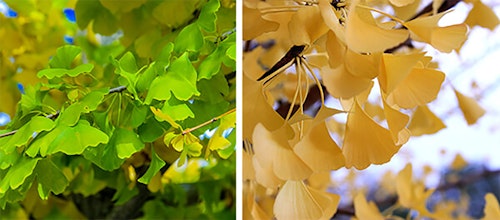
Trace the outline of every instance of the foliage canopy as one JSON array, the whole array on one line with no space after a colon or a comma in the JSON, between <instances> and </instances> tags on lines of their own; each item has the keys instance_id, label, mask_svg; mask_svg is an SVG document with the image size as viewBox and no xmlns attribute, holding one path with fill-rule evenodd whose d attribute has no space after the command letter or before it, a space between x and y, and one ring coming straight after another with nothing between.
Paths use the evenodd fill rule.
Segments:
<instances>
[{"instance_id":1,"label":"foliage canopy","mask_svg":"<svg viewBox=\"0 0 500 220\"><path fill-rule=\"evenodd\" d=\"M220 219L235 216L235 86L236 35L235 2L223 0L165 1L134 1L123 4L111 0L91 1L4 1L15 16L0 15L0 36L2 40L0 58L0 87L1 111L13 116L12 121L0 131L0 207L2 218L51 218L56 217L85 218L205 218Z\"/></svg>"}]
</instances>

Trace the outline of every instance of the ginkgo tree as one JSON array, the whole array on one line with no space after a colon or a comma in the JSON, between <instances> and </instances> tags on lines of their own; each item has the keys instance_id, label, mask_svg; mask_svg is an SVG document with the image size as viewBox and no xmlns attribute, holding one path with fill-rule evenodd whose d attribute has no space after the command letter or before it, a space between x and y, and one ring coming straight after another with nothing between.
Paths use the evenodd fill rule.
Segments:
<instances>
[{"instance_id":1,"label":"ginkgo tree","mask_svg":"<svg viewBox=\"0 0 500 220\"><path fill-rule=\"evenodd\" d=\"M500 23L494 12L480 1L463 1L472 7L465 22L445 26L439 25L441 18L450 13L459 0L436 0L432 1L406 0L371 1L365 0L325 0L261 1L245 0L243 4L243 119L244 217L259 219L330 219L336 213L341 197L330 193L325 185L330 185L329 173L343 167L363 170L374 164L378 165L387 163L413 135L433 134L446 126L426 105L435 100L447 77L424 49L426 44L443 53L458 51L467 39L467 33L471 27L478 26L492 30ZM395 208L390 208L381 213L375 203L366 201L366 195L361 192L349 198L343 198L354 203L355 212L350 213L360 219L382 219L394 217L393 211L400 207L416 212L418 217L435 218L454 218L450 215L441 215L427 210L426 202L434 190L426 189L423 184L412 181L412 164L401 169L396 179L398 202ZM454 89L459 105L468 124L474 123L486 112L470 97ZM486 197L487 202L486 219L498 217L498 201L489 193ZM337 109L328 103L336 103Z\"/></svg>"},{"instance_id":2,"label":"ginkgo tree","mask_svg":"<svg viewBox=\"0 0 500 220\"><path fill-rule=\"evenodd\" d=\"M0 130L0 217L11 219L44 218L173 218L204 218L221 219L234 218L236 211L235 195L236 83L236 2L229 0L159 1L142 0L121 2L111 0L89 1L83 0L25 1L7 0L4 5L8 8L7 17L0 13L0 59L1 111L11 116L12 121Z\"/></svg>"}]
</instances>

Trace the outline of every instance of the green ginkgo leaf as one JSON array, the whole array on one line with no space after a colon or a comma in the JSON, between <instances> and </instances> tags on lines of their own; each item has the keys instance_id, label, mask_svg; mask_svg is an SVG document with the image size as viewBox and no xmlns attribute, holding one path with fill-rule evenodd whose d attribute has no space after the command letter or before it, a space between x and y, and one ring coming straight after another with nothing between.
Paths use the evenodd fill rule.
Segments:
<instances>
[{"instance_id":1,"label":"green ginkgo leaf","mask_svg":"<svg viewBox=\"0 0 500 220\"><path fill-rule=\"evenodd\" d=\"M76 46L70 45L66 45L61 47L60 47L56 50L56 54L49 62L50 67L53 68L57 68L70 69L73 61L76 57L81 52L81 48Z\"/></svg>"},{"instance_id":2,"label":"green ginkgo leaf","mask_svg":"<svg viewBox=\"0 0 500 220\"><path fill-rule=\"evenodd\" d=\"M189 51L197 51L203 46L204 42L204 38L199 26L195 23L192 23L182 29L178 36L176 38L174 42L174 49L177 53L181 53Z\"/></svg>"},{"instance_id":3,"label":"green ginkgo leaf","mask_svg":"<svg viewBox=\"0 0 500 220\"><path fill-rule=\"evenodd\" d=\"M152 82L147 96L145 102L146 104L150 104L153 99L162 100L169 100L172 92L178 100L187 101L193 96L197 96L201 93L197 90L196 83L197 77L197 73L190 60L189 61L188 53L184 53L181 57L172 62L171 66L167 70L166 74L158 77Z\"/></svg>"},{"instance_id":4,"label":"green ginkgo leaf","mask_svg":"<svg viewBox=\"0 0 500 220\"><path fill-rule=\"evenodd\" d=\"M150 165L148 169L144 175L140 178L139 177L138 181L145 184L148 184L153 176L160 171L160 169L164 167L166 163L158 156L154 150L154 147L152 147L151 150L151 157L152 157Z\"/></svg>"},{"instance_id":5,"label":"green ginkgo leaf","mask_svg":"<svg viewBox=\"0 0 500 220\"><path fill-rule=\"evenodd\" d=\"M69 184L68 180L60 168L55 165L50 158L45 158L39 161L35 169L35 172L37 176L38 188L39 195L42 199L46 200L51 192L55 194L59 194L63 192Z\"/></svg>"},{"instance_id":6,"label":"green ginkgo leaf","mask_svg":"<svg viewBox=\"0 0 500 220\"><path fill-rule=\"evenodd\" d=\"M26 179L32 174L35 167L37 163L41 158L33 158L21 157L13 166L9 168L6 174L0 181L0 194L6 193L9 189L15 189L22 185Z\"/></svg>"},{"instance_id":7,"label":"green ginkgo leaf","mask_svg":"<svg viewBox=\"0 0 500 220\"><path fill-rule=\"evenodd\" d=\"M92 71L95 65L87 63L89 64L82 64L72 69L58 68L56 68L44 69L38 72L37 76L41 78L41 77L45 77L49 79L58 78L65 76L75 77L83 73L88 73Z\"/></svg>"},{"instance_id":8,"label":"green ginkgo leaf","mask_svg":"<svg viewBox=\"0 0 500 220\"><path fill-rule=\"evenodd\" d=\"M45 156L59 152L62 152L68 155L72 155L81 154L88 147L94 147L100 144L107 143L109 139L107 135L98 129L90 126L88 122L84 120L80 120L76 125L72 126L59 125L51 131L43 136L35 139L35 140L26 151L26 154L33 157L39 152L41 156Z\"/></svg>"},{"instance_id":9,"label":"green ginkgo leaf","mask_svg":"<svg viewBox=\"0 0 500 220\"><path fill-rule=\"evenodd\" d=\"M216 13L220 7L220 2L217 0L211 0L203 6L203 7L198 18L197 23L202 29L210 33L215 32L216 28L216 23L217 17Z\"/></svg>"},{"instance_id":10,"label":"green ginkgo leaf","mask_svg":"<svg viewBox=\"0 0 500 220\"><path fill-rule=\"evenodd\" d=\"M12 153L15 149L17 147L27 144L30 139L34 137L34 133L39 133L43 131L48 131L54 128L55 124L52 120L45 117L39 116L35 116L25 125L18 130L15 134L11 136L7 143L3 146L3 150L7 153Z\"/></svg>"},{"instance_id":11,"label":"green ginkgo leaf","mask_svg":"<svg viewBox=\"0 0 500 220\"><path fill-rule=\"evenodd\" d=\"M121 128L117 128L114 133L115 137L114 142L114 144L117 150L117 154L118 158L123 159L128 158L134 153L140 150L144 147L144 145L137 134L135 132L125 129Z\"/></svg>"}]
</instances>

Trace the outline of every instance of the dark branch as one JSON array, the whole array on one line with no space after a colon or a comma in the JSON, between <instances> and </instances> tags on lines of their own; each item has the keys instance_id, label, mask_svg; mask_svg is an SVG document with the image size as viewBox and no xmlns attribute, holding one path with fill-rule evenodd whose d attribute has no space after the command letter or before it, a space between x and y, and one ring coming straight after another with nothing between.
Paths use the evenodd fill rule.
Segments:
<instances>
[{"instance_id":1,"label":"dark branch","mask_svg":"<svg viewBox=\"0 0 500 220\"><path fill-rule=\"evenodd\" d=\"M286 54L274 65L259 78L256 80L258 81L262 80L275 72L281 68L294 60L294 58L300 56L300 55L303 51L305 49L305 45L294 45L294 46L290 48ZM273 78L271 77L271 78L266 80L266 82L267 82Z\"/></svg>"}]
</instances>

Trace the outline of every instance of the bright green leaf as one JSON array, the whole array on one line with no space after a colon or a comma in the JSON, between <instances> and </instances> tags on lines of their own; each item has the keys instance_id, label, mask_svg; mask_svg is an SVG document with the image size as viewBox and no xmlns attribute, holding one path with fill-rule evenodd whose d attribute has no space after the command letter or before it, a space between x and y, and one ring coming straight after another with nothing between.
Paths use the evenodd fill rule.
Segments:
<instances>
[{"instance_id":1,"label":"bright green leaf","mask_svg":"<svg viewBox=\"0 0 500 220\"><path fill-rule=\"evenodd\" d=\"M162 108L162 112L170 116L173 120L177 121L181 121L189 117L194 119L195 115L191 110L187 105L187 104L177 101L177 102L170 103L170 100L169 102L165 102L164 106Z\"/></svg>"},{"instance_id":2,"label":"bright green leaf","mask_svg":"<svg viewBox=\"0 0 500 220\"><path fill-rule=\"evenodd\" d=\"M138 131L138 133L140 137L143 142L148 143L152 142L159 138L163 135L164 131L161 124L154 117L150 117L146 119L146 120L143 124L139 126Z\"/></svg>"},{"instance_id":3,"label":"bright green leaf","mask_svg":"<svg viewBox=\"0 0 500 220\"><path fill-rule=\"evenodd\" d=\"M35 169L35 173L37 174L38 190L39 194L42 199L46 200L51 192L55 194L59 194L64 192L69 183L66 177L59 167L54 164L51 159L45 158L39 161Z\"/></svg>"},{"instance_id":4,"label":"bright green leaf","mask_svg":"<svg viewBox=\"0 0 500 220\"><path fill-rule=\"evenodd\" d=\"M120 70L123 71L130 73L136 73L138 69L136 64L136 60L133 54L129 51L123 55L119 60L118 62L119 64Z\"/></svg>"},{"instance_id":5,"label":"bright green leaf","mask_svg":"<svg viewBox=\"0 0 500 220\"><path fill-rule=\"evenodd\" d=\"M115 145L117 150L117 154L118 158L123 159L128 158L134 153L140 150L144 147L144 145L136 133L126 129L118 128L117 128L114 133L115 137L114 142Z\"/></svg>"},{"instance_id":6,"label":"bright green leaf","mask_svg":"<svg viewBox=\"0 0 500 220\"><path fill-rule=\"evenodd\" d=\"M198 80L203 79L211 79L213 75L216 75L219 71L225 54L222 47L218 47L214 52L209 55L203 60L198 68L199 71Z\"/></svg>"},{"instance_id":7,"label":"bright green leaf","mask_svg":"<svg viewBox=\"0 0 500 220\"><path fill-rule=\"evenodd\" d=\"M154 146L152 149L151 147L151 153L152 157L150 165L148 169L144 175L140 178L139 177L138 182L140 182L144 184L148 184L153 176L160 171L160 169L164 167L166 163L158 156L154 150Z\"/></svg>"},{"instance_id":8,"label":"bright green leaf","mask_svg":"<svg viewBox=\"0 0 500 220\"><path fill-rule=\"evenodd\" d=\"M226 54L228 57L235 61L236 59L236 45L235 43L233 44L227 49Z\"/></svg>"},{"instance_id":9,"label":"bright green leaf","mask_svg":"<svg viewBox=\"0 0 500 220\"><path fill-rule=\"evenodd\" d=\"M23 184L27 177L31 175L37 163L41 158L34 158L21 157L13 166L9 168L7 173L4 178L0 182L0 194L5 193L9 188L13 189L17 188Z\"/></svg>"},{"instance_id":10,"label":"bright green leaf","mask_svg":"<svg viewBox=\"0 0 500 220\"><path fill-rule=\"evenodd\" d=\"M6 169L14 164L20 156L20 154L16 152L12 152L8 154L6 153L2 150L0 150L0 169L2 170Z\"/></svg>"},{"instance_id":11,"label":"bright green leaf","mask_svg":"<svg viewBox=\"0 0 500 220\"><path fill-rule=\"evenodd\" d=\"M45 117L39 116L35 116L25 125L18 130L15 134L10 137L9 141L2 147L5 152L9 154L15 150L15 147L18 147L27 144L30 139L32 139L35 132L39 133L43 131L47 131L54 128L55 124L52 120Z\"/></svg>"},{"instance_id":12,"label":"bright green leaf","mask_svg":"<svg viewBox=\"0 0 500 220\"><path fill-rule=\"evenodd\" d=\"M196 84L197 75L196 71L190 61L186 52L180 57L172 62L171 66L167 70L167 74L157 77L151 84L150 89L146 98L145 103L150 104L153 99L162 100L169 100L171 96L171 91L175 96L179 100L185 101L189 100L193 95L196 96L200 95L200 93L197 89Z\"/></svg>"},{"instance_id":13,"label":"bright green leaf","mask_svg":"<svg viewBox=\"0 0 500 220\"><path fill-rule=\"evenodd\" d=\"M184 147L184 151L187 151L187 153L189 156L198 157L201 155L203 147L199 142L192 142L194 143L185 144Z\"/></svg>"},{"instance_id":14,"label":"bright green leaf","mask_svg":"<svg viewBox=\"0 0 500 220\"><path fill-rule=\"evenodd\" d=\"M216 28L215 29L217 17L216 13L218 10L220 6L220 4L218 0L210 0L209 2L204 5L201 11L197 21L197 24L206 31L210 33L211 33L215 32Z\"/></svg>"},{"instance_id":15,"label":"bright green leaf","mask_svg":"<svg viewBox=\"0 0 500 220\"><path fill-rule=\"evenodd\" d=\"M39 151L41 156L49 155L58 152L62 152L69 155L81 154L87 147L96 147L98 144L107 143L109 139L107 135L101 131L89 125L88 121L80 120L76 125L72 127L61 125L58 126L44 136L35 139L35 140L26 151L26 154L32 157L34 157Z\"/></svg>"},{"instance_id":16,"label":"bright green leaf","mask_svg":"<svg viewBox=\"0 0 500 220\"><path fill-rule=\"evenodd\" d=\"M198 51L203 46L204 42L204 38L199 26L194 23L192 23L182 29L178 36L176 38L174 42L175 48L174 46L174 50L178 53L182 53L188 51Z\"/></svg>"},{"instance_id":17,"label":"bright green leaf","mask_svg":"<svg viewBox=\"0 0 500 220\"><path fill-rule=\"evenodd\" d=\"M41 77L45 77L49 79L58 78L65 76L75 77L83 73L88 73L92 71L95 65L87 63L89 64L82 64L72 69L55 68L45 69L42 70L38 72L37 76L41 78Z\"/></svg>"},{"instance_id":18,"label":"bright green leaf","mask_svg":"<svg viewBox=\"0 0 500 220\"><path fill-rule=\"evenodd\" d=\"M56 54L49 62L49 64L51 68L55 68L70 69L73 61L76 57L81 52L81 48L76 46L70 45L65 45L61 47L60 47L56 50Z\"/></svg>"}]
</instances>

